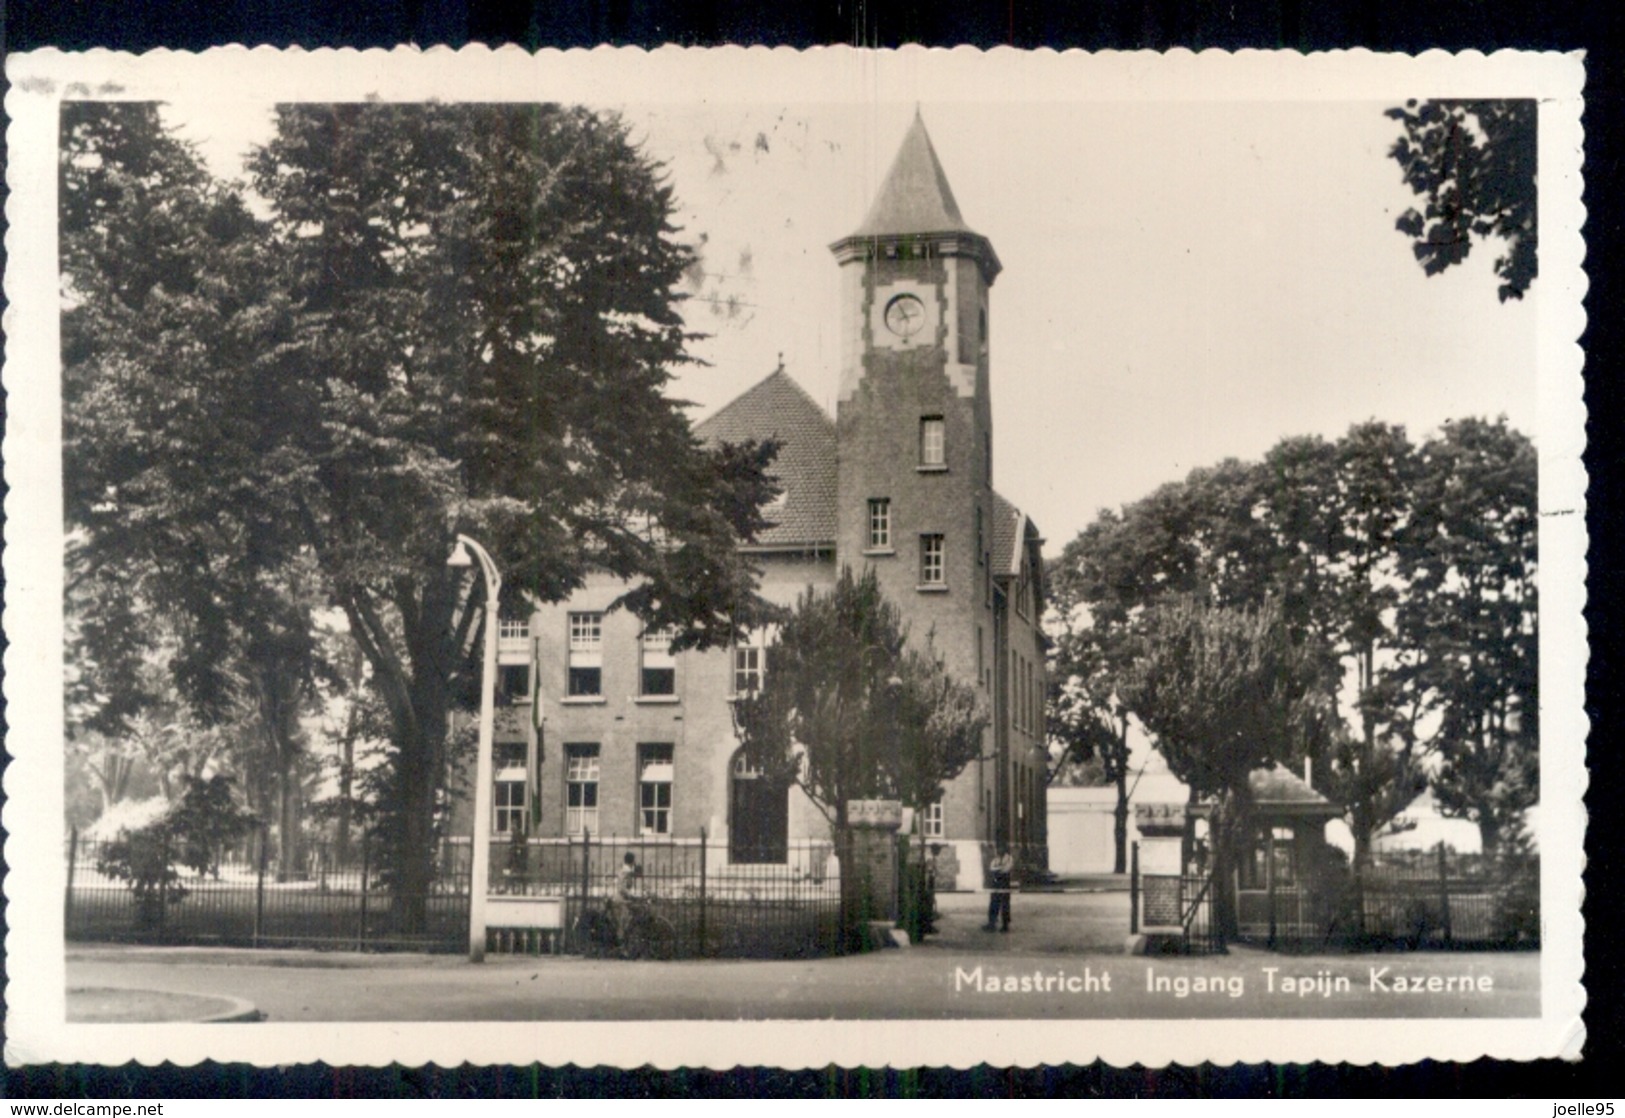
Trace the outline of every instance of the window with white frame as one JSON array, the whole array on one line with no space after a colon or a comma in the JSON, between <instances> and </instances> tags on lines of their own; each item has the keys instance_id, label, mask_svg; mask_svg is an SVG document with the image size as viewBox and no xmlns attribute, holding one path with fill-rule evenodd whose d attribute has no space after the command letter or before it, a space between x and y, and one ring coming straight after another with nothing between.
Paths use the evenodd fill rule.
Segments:
<instances>
[{"instance_id":1,"label":"window with white frame","mask_svg":"<svg viewBox=\"0 0 1625 1118\"><path fill-rule=\"evenodd\" d=\"M525 833L525 780L521 779L497 779L494 784L493 814L493 834L521 836Z\"/></svg>"},{"instance_id":2,"label":"window with white frame","mask_svg":"<svg viewBox=\"0 0 1625 1118\"><path fill-rule=\"evenodd\" d=\"M526 795L528 782L526 742L495 742L493 749L493 806L492 833L500 835L522 835L526 833Z\"/></svg>"},{"instance_id":3,"label":"window with white frame","mask_svg":"<svg viewBox=\"0 0 1625 1118\"><path fill-rule=\"evenodd\" d=\"M936 586L945 584L944 537L939 534L921 534L920 539L920 584L930 586Z\"/></svg>"},{"instance_id":4,"label":"window with white frame","mask_svg":"<svg viewBox=\"0 0 1625 1118\"><path fill-rule=\"evenodd\" d=\"M597 696L602 694L602 636L603 614L596 612L573 612L568 615L568 696Z\"/></svg>"},{"instance_id":5,"label":"window with white frame","mask_svg":"<svg viewBox=\"0 0 1625 1118\"><path fill-rule=\"evenodd\" d=\"M641 640L640 695L651 697L675 696L676 692L675 683L675 661L671 648L674 635L673 629L667 628L645 631Z\"/></svg>"},{"instance_id":6,"label":"window with white frame","mask_svg":"<svg viewBox=\"0 0 1625 1118\"><path fill-rule=\"evenodd\" d=\"M754 637L750 643L736 645L733 651L733 694L742 696L753 693L761 689L765 675L766 649Z\"/></svg>"},{"instance_id":7,"label":"window with white frame","mask_svg":"<svg viewBox=\"0 0 1625 1118\"><path fill-rule=\"evenodd\" d=\"M868 548L874 550L889 549L891 545L891 527L890 500L886 498L873 498L868 501Z\"/></svg>"},{"instance_id":8,"label":"window with white frame","mask_svg":"<svg viewBox=\"0 0 1625 1118\"><path fill-rule=\"evenodd\" d=\"M921 833L924 838L943 838L945 833L943 803L940 795L936 800L926 806L922 811Z\"/></svg>"},{"instance_id":9,"label":"window with white frame","mask_svg":"<svg viewBox=\"0 0 1625 1118\"><path fill-rule=\"evenodd\" d=\"M499 624L499 637L503 640L525 640L529 634L529 626L527 620L502 620Z\"/></svg>"},{"instance_id":10,"label":"window with white frame","mask_svg":"<svg viewBox=\"0 0 1625 1118\"><path fill-rule=\"evenodd\" d=\"M669 743L647 743L639 746L639 790L640 804L639 833L646 835L670 835L672 830L673 779L674 775L673 746Z\"/></svg>"},{"instance_id":11,"label":"window with white frame","mask_svg":"<svg viewBox=\"0 0 1625 1118\"><path fill-rule=\"evenodd\" d=\"M577 834L589 830L596 833L598 829L598 799L600 768L600 746L596 743L566 744L566 812L565 829L568 834Z\"/></svg>"},{"instance_id":12,"label":"window with white frame","mask_svg":"<svg viewBox=\"0 0 1625 1118\"><path fill-rule=\"evenodd\" d=\"M945 423L941 416L926 416L920 420L920 465L924 467L941 467L945 465Z\"/></svg>"}]
</instances>

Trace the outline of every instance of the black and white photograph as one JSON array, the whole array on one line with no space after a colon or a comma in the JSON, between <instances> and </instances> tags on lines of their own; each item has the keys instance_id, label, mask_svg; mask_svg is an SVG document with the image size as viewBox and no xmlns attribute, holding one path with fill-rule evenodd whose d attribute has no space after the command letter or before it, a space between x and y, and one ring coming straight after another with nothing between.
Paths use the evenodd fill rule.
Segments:
<instances>
[{"instance_id":1,"label":"black and white photograph","mask_svg":"<svg viewBox=\"0 0 1625 1118\"><path fill-rule=\"evenodd\" d=\"M1577 56L1084 56L1076 53L681 51L212 52L166 59L41 53L11 58L8 505L8 1059L523 1060L633 1065L1415 1059L1576 1055L1583 1040L1579 904L1586 738L1580 129L1583 68Z\"/></svg>"}]
</instances>

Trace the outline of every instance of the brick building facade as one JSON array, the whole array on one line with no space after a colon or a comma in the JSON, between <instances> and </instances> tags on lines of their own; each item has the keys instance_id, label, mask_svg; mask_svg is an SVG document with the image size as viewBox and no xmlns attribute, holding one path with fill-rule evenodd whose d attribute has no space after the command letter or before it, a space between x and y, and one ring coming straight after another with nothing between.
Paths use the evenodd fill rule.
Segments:
<instances>
[{"instance_id":1,"label":"brick building facade","mask_svg":"<svg viewBox=\"0 0 1625 1118\"><path fill-rule=\"evenodd\" d=\"M1041 540L1035 525L993 489L994 439L989 390L989 290L1002 267L990 243L963 220L921 119L916 118L864 223L833 246L843 293L842 359L834 420L780 368L697 427L709 441L774 438L782 445L774 470L784 492L768 513L774 523L749 550L762 572L761 595L789 607L807 587L831 587L841 566L873 569L918 641L928 634L950 674L981 689L992 715L981 755L930 805L918 805L922 834L953 849L961 888L980 886L984 845L1002 840L1042 848L1045 834ZM783 862L791 839L827 837L827 823L798 790L769 786L740 760L729 699L773 667L764 637L720 651L669 653L660 634L644 633L636 616L607 608L625 587L608 576L593 579L567 601L539 607L527 621L505 625L499 648L504 706L497 735L493 831L509 834L534 815L533 835L544 838L580 832L681 841L705 832L741 862Z\"/></svg>"}]
</instances>

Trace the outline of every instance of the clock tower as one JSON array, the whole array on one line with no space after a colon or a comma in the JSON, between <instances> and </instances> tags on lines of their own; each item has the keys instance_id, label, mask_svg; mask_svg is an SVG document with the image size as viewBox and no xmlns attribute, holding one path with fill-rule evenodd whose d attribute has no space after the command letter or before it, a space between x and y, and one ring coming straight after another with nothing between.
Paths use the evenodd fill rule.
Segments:
<instances>
[{"instance_id":1,"label":"clock tower","mask_svg":"<svg viewBox=\"0 0 1625 1118\"><path fill-rule=\"evenodd\" d=\"M918 645L930 635L937 656L956 679L976 686L991 704L994 655L992 421L989 397L989 290L1001 267L990 242L963 219L922 119L918 112L861 227L830 246L840 267L843 323L837 414L837 559L858 572L872 567L887 598L899 607Z\"/></svg>"}]
</instances>

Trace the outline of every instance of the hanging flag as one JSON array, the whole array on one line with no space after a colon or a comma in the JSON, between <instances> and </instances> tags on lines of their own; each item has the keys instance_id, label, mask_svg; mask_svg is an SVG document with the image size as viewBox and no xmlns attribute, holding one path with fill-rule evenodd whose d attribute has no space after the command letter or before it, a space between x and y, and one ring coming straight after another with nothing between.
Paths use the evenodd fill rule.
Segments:
<instances>
[{"instance_id":1,"label":"hanging flag","mask_svg":"<svg viewBox=\"0 0 1625 1118\"><path fill-rule=\"evenodd\" d=\"M527 769L526 784L528 815L528 833L537 834L541 820L540 772L544 753L544 709L539 636L533 632L528 634L530 638L530 683L532 714L532 732L527 753Z\"/></svg>"}]
</instances>

